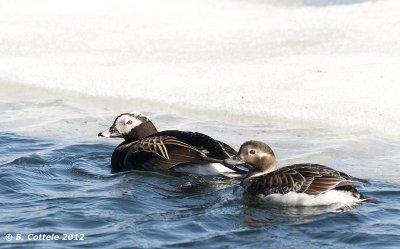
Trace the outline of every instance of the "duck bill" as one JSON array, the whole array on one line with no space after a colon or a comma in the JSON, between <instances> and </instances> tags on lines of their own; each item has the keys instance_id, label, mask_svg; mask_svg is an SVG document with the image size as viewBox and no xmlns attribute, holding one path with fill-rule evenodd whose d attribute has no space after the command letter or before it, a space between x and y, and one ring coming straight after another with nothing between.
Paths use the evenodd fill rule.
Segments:
<instances>
[{"instance_id":1,"label":"duck bill","mask_svg":"<svg viewBox=\"0 0 400 249\"><path fill-rule=\"evenodd\" d=\"M249 171L244 169L240 166L244 166L244 168L246 168L246 164L240 157L236 156L234 156L234 157L223 160L222 164L224 164L224 165L232 170L233 170L240 174L247 174L248 172Z\"/></svg>"},{"instance_id":2,"label":"duck bill","mask_svg":"<svg viewBox=\"0 0 400 249\"><path fill-rule=\"evenodd\" d=\"M240 158L240 157L236 155L231 158L225 159L224 162L225 164L233 166L245 164L245 161Z\"/></svg>"},{"instance_id":3,"label":"duck bill","mask_svg":"<svg viewBox=\"0 0 400 249\"><path fill-rule=\"evenodd\" d=\"M99 138L100 137L113 138L118 137L122 137L122 135L118 130L113 127L110 127L110 128L102 132L98 133Z\"/></svg>"},{"instance_id":4,"label":"duck bill","mask_svg":"<svg viewBox=\"0 0 400 249\"><path fill-rule=\"evenodd\" d=\"M248 173L249 172L254 170L253 166L247 163L242 159L240 155L237 155L233 157L228 159L226 159L224 160L224 164L228 167L234 168L236 170ZM247 170L243 170L244 167Z\"/></svg>"}]
</instances>

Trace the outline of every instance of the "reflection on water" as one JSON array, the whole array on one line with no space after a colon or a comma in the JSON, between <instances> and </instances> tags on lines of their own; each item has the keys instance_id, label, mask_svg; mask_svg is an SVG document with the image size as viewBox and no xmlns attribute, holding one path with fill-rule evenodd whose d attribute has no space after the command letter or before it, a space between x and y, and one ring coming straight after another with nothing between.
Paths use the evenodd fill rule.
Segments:
<instances>
[{"instance_id":1,"label":"reflection on water","mask_svg":"<svg viewBox=\"0 0 400 249\"><path fill-rule=\"evenodd\" d=\"M97 138L96 133L114 119L111 115L98 118L59 103L58 107L64 114L59 120L68 119L68 126L57 120L41 118L37 125L28 129L21 129L21 122L28 117L18 116L25 111L21 106L13 110L15 117L0 122L7 132L0 132L0 209L0 233L84 233L86 240L62 243L54 241L38 242L26 241L9 243L0 239L1 246L13 247L17 244L29 247L72 247L87 244L91 247L147 247L172 248L193 247L197 248L220 247L318 248L322 246L329 248L343 247L396 248L400 242L400 193L398 164L400 141L377 138L368 134L344 135L316 129L280 128L279 124L253 125L226 124L219 122L199 122L173 116L149 114L160 129L176 127L185 130L195 130L207 133L231 144L237 148L244 140L257 139L268 142L275 150L281 165L309 161L325 164L359 177L370 179L372 184L359 187L361 191L369 197L377 199L379 203L364 203L355 207L339 208L334 206L322 207L277 207L244 193L237 179L222 177L206 177L172 172L168 174L135 171L115 174L110 173L110 156L118 141ZM7 123L20 123L17 130ZM93 136L78 132L92 130ZM48 107L43 102L36 110ZM54 137L45 136L56 133Z\"/></svg>"}]
</instances>

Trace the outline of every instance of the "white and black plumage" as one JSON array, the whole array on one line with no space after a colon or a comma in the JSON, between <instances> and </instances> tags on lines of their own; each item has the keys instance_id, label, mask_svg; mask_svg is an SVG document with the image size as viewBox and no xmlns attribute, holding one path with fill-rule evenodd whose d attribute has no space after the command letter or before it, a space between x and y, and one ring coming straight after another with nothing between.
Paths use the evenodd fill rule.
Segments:
<instances>
[{"instance_id":1,"label":"white and black plumage","mask_svg":"<svg viewBox=\"0 0 400 249\"><path fill-rule=\"evenodd\" d=\"M270 201L285 205L302 205L306 206L321 205L327 205L337 203L349 204L363 201L366 198L353 186L358 183L365 183L368 181L350 176L344 173L322 165L306 163L288 166L278 169L275 156L270 147L264 143L257 141L248 141L242 145L237 155L231 159L226 159L225 162L232 165L237 164L242 164L249 169L248 175L242 180L241 184L247 192L251 194L265 197Z\"/></svg>"},{"instance_id":2,"label":"white and black plumage","mask_svg":"<svg viewBox=\"0 0 400 249\"><path fill-rule=\"evenodd\" d=\"M196 132L187 132L175 130L170 130L158 132L153 123L146 117L141 114L135 113L123 113L116 118L112 126L108 129L98 134L99 136L108 137L120 137L126 139L114 150L111 161L112 172L118 172L136 169L155 171L171 170L204 174L235 173L244 173L238 169L227 167L221 164L222 160L227 159L238 153L228 145L220 141L214 139L204 134Z\"/></svg>"}]
</instances>

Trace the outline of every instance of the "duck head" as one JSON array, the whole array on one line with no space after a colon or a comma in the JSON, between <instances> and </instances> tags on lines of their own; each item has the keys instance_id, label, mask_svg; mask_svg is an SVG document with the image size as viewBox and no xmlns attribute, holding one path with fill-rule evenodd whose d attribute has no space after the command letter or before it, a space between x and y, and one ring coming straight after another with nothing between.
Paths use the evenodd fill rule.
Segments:
<instances>
[{"instance_id":1,"label":"duck head","mask_svg":"<svg viewBox=\"0 0 400 249\"><path fill-rule=\"evenodd\" d=\"M153 134L157 132L157 129L149 119L143 115L139 113L123 113L116 117L114 122L109 129L99 133L98 136L112 138L118 137L123 138L127 141L135 141L143 138Z\"/></svg>"},{"instance_id":2,"label":"duck head","mask_svg":"<svg viewBox=\"0 0 400 249\"><path fill-rule=\"evenodd\" d=\"M232 158L223 160L227 165L242 165L248 168L250 175L263 174L273 171L277 169L277 164L276 159L274 153L270 147L266 144L262 142L258 141L247 141L241 145L240 149L237 155Z\"/></svg>"}]
</instances>

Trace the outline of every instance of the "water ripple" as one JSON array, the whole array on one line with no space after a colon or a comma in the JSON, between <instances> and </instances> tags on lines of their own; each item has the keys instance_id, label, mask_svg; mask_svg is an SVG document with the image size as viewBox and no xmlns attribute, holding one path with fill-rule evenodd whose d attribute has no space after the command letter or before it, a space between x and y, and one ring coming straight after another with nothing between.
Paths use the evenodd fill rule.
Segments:
<instances>
[{"instance_id":1,"label":"water ripple","mask_svg":"<svg viewBox=\"0 0 400 249\"><path fill-rule=\"evenodd\" d=\"M84 142L68 145L60 145L53 142L22 137L11 133L0 134L0 144L8 146L1 147L0 166L0 194L1 198L0 233L84 233L87 240L62 243L56 242L34 242L24 241L17 244L22 247L47 247L62 248L79 246L120 248L133 246L143 248L180 248L187 247L202 248L214 246L251 248L258 247L283 248L296 248L300 247L317 248L321 246L332 248L339 246L346 247L395 247L400 241L400 224L398 220L400 213L400 188L397 184L375 180L360 189L368 196L380 200L378 204L366 203L359 206L340 209L334 207L288 208L272 206L244 193L237 180L223 177L204 177L176 173L164 174L137 171L115 174L110 173L110 158L114 145ZM0 241L0 246L16 245Z\"/></svg>"}]
</instances>

